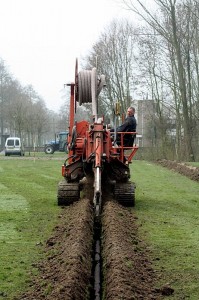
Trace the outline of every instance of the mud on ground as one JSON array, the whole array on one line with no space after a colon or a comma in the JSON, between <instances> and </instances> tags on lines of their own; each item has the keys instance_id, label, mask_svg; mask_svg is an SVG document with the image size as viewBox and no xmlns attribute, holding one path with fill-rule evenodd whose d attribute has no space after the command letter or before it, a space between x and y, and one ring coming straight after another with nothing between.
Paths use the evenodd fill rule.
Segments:
<instances>
[{"instance_id":1,"label":"mud on ground","mask_svg":"<svg viewBox=\"0 0 199 300\"><path fill-rule=\"evenodd\" d=\"M28 291L15 299L21 300L22 299L30 300L51 299L57 300L70 299L86 299L89 289L90 280L91 262L92 237L93 235L93 214L91 205L89 199L82 199L82 200L69 207L62 208L59 218L59 225L55 227L53 236L47 240L45 249L46 259L33 266L38 268L39 274L33 278Z\"/></svg>"},{"instance_id":2,"label":"mud on ground","mask_svg":"<svg viewBox=\"0 0 199 300\"><path fill-rule=\"evenodd\" d=\"M144 299L148 300L153 299L161 299L160 296L161 291L156 289L155 286L157 278L148 257L147 248L143 241L139 239L138 232L138 228L136 224L136 217L129 209L125 208L113 201L106 201L102 221L102 238L103 260L104 282L105 292L104 290L105 297L104 299L114 300L119 299Z\"/></svg>"},{"instance_id":3,"label":"mud on ground","mask_svg":"<svg viewBox=\"0 0 199 300\"><path fill-rule=\"evenodd\" d=\"M46 259L37 265L39 273L33 280L28 291L16 299L37 300L46 299L61 300L94 300L90 295L91 282L90 280L92 265L91 257L93 233L93 211L90 199L84 198L69 207L60 208L59 224L54 230L53 236L46 243L45 251L46 253ZM103 299L108 300L117 300L161 299L162 291L156 289L156 275L149 260L146 245L138 238L138 228L136 224L136 218L132 211L111 200L107 195L102 214L102 246L103 268L104 284Z\"/></svg>"}]
</instances>

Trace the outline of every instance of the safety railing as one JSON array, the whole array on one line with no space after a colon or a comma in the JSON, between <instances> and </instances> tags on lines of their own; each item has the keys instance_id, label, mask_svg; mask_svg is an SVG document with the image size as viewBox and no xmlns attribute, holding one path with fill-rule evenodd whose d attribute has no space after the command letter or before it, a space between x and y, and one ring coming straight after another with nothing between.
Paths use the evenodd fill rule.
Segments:
<instances>
[{"instance_id":1,"label":"safety railing","mask_svg":"<svg viewBox=\"0 0 199 300\"><path fill-rule=\"evenodd\" d=\"M121 161L130 163L131 162L139 147L138 146L136 143L136 136L137 132L117 132L117 137L119 137L119 139L115 141L114 142L114 147L115 147L118 154L119 154L119 158ZM131 141L132 145L128 146L130 143ZM128 137L127 137L129 134L129 140ZM125 135L125 139L124 137Z\"/></svg>"}]
</instances>

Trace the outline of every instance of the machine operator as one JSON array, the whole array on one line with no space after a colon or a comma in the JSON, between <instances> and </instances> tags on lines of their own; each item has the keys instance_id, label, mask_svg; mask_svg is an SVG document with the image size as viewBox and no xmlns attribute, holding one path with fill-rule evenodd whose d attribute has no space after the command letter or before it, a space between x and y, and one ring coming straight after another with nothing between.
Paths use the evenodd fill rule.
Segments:
<instances>
[{"instance_id":1,"label":"machine operator","mask_svg":"<svg viewBox=\"0 0 199 300\"><path fill-rule=\"evenodd\" d=\"M125 119L123 124L122 124L116 128L116 133L119 132L136 132L136 127L137 123L134 115L135 113L135 108L133 107L129 107L127 110L127 115ZM123 145L127 147L129 147L133 146L135 136L131 134L127 134L123 136ZM121 134L116 134L116 141L119 146L121 143ZM115 129L111 129L112 133L114 130Z\"/></svg>"}]
</instances>

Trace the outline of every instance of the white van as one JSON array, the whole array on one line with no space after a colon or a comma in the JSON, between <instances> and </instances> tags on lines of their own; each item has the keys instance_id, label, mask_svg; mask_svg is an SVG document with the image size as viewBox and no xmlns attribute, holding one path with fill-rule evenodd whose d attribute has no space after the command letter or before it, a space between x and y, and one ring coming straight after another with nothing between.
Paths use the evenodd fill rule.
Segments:
<instances>
[{"instance_id":1,"label":"white van","mask_svg":"<svg viewBox=\"0 0 199 300\"><path fill-rule=\"evenodd\" d=\"M25 154L23 143L22 143L20 138L16 137L10 137L6 139L5 146L5 156L12 155L17 155L24 156Z\"/></svg>"}]
</instances>

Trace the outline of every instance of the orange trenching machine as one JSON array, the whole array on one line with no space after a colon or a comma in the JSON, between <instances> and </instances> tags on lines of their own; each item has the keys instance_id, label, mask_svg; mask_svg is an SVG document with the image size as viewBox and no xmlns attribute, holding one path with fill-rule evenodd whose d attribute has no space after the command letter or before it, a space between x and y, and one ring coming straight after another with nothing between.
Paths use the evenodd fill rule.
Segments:
<instances>
[{"instance_id":1,"label":"orange trenching machine","mask_svg":"<svg viewBox=\"0 0 199 300\"><path fill-rule=\"evenodd\" d=\"M123 143L123 135L127 133L121 133L121 142L120 146L116 145L109 128L104 122L104 118L98 116L98 97L100 92L105 85L105 75L98 76L96 68L89 70L85 70L78 72L78 63L76 60L75 77L75 82L69 84L71 93L70 100L70 118L68 140L68 157L62 167L62 173L63 179L58 186L58 205L68 205L80 199L80 191L85 178L90 180L93 188L93 200L96 217L100 214L103 201L102 200L103 190L108 187L109 191L112 191L114 198L120 203L125 206L134 206L135 198L135 185L130 180L130 172L129 165L138 148L135 144L131 147L125 147ZM77 102L81 105L85 103L91 103L92 107L92 121L90 122L83 120L79 122L75 122L75 115L77 106ZM128 134L135 134L135 132L128 132Z\"/></svg>"}]
</instances>

